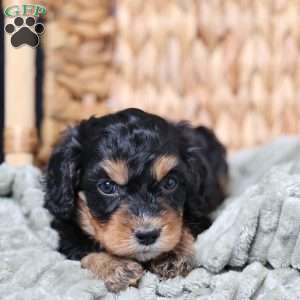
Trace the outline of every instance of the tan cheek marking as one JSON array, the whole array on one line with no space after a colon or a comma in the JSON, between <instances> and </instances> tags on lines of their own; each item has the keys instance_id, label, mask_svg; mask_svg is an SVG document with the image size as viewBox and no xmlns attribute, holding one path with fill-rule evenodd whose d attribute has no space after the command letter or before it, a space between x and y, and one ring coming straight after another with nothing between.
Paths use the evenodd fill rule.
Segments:
<instances>
[{"instance_id":1,"label":"tan cheek marking","mask_svg":"<svg viewBox=\"0 0 300 300\"><path fill-rule=\"evenodd\" d=\"M163 155L156 159L154 163L153 162L152 171L153 177L158 181L159 181L165 177L178 163L178 161L176 157L172 155Z\"/></svg>"},{"instance_id":2,"label":"tan cheek marking","mask_svg":"<svg viewBox=\"0 0 300 300\"><path fill-rule=\"evenodd\" d=\"M79 193L78 207L79 205L79 221L81 228L97 241L101 243L108 252L119 255L130 254L134 251L130 242L131 228L134 228L134 219L130 218L127 213L127 208L125 207L118 209L112 216L108 223L102 223L94 217L93 217L82 196Z\"/></svg>"},{"instance_id":3,"label":"tan cheek marking","mask_svg":"<svg viewBox=\"0 0 300 300\"><path fill-rule=\"evenodd\" d=\"M161 251L164 252L172 250L175 246L179 243L181 235L183 222L181 213L180 215L172 209L169 209L165 211L165 212L160 219L161 219L162 224L160 224L164 227L165 237L162 241L161 246Z\"/></svg>"},{"instance_id":4,"label":"tan cheek marking","mask_svg":"<svg viewBox=\"0 0 300 300\"><path fill-rule=\"evenodd\" d=\"M187 256L194 256L195 254L194 242L195 240L190 231L188 228L184 227L182 233L182 235L180 241L177 246L176 245L175 251L178 255Z\"/></svg>"},{"instance_id":5,"label":"tan cheek marking","mask_svg":"<svg viewBox=\"0 0 300 300\"><path fill-rule=\"evenodd\" d=\"M91 214L87 206L84 198L82 194L83 193L79 193L79 198L78 202L79 210L79 221L82 229L86 232L93 237L95 237L96 233L94 221L94 219Z\"/></svg>"},{"instance_id":6,"label":"tan cheek marking","mask_svg":"<svg viewBox=\"0 0 300 300\"><path fill-rule=\"evenodd\" d=\"M105 233L103 237L103 243L107 251L115 254L121 256L128 256L134 252L134 246L132 243L132 233L131 229L134 228L132 223L132 219L128 214L128 207L121 207L112 215L110 220L108 224L106 225L105 229Z\"/></svg>"},{"instance_id":7,"label":"tan cheek marking","mask_svg":"<svg viewBox=\"0 0 300 300\"><path fill-rule=\"evenodd\" d=\"M125 185L128 181L128 167L125 161L121 160L107 160L109 159L102 161L101 164L102 167L110 178L112 180L118 184L121 185Z\"/></svg>"}]
</instances>

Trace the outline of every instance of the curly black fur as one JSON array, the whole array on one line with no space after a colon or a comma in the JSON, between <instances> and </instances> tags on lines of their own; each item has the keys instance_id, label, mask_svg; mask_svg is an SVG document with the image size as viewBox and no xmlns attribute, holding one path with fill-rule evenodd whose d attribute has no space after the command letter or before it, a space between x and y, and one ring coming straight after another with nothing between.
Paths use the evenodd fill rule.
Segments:
<instances>
[{"instance_id":1,"label":"curly black fur","mask_svg":"<svg viewBox=\"0 0 300 300\"><path fill-rule=\"evenodd\" d=\"M130 205L133 211L151 211L144 200L137 200L141 195L143 189L144 196L152 199L152 209L157 204L155 213L159 213L161 209L157 203L156 188L150 188L154 184L147 167L158 155L169 154L175 155L179 160L179 164L174 171L179 181L178 187L172 195L168 195L170 205L175 209L183 209L185 223L195 236L210 225L209 213L213 211L223 200L225 196L221 180L227 177L227 169L225 149L216 138L212 131L204 127L193 128L185 123L173 124L157 116L135 109L129 109L99 118L93 117L68 130L55 149L50 159L45 178L46 198L45 207L55 216L52 225L60 234L60 251L71 259L80 259L90 252L101 250L101 245L81 229L78 219L76 198L79 191L84 191L88 199L88 205L94 216L103 222L107 222L124 200L120 197L108 199L100 195L96 188L97 181L106 174L100 167L100 161L107 158L114 159L123 159L128 163L129 173L129 180L126 199L133 199Z\"/></svg>"}]
</instances>

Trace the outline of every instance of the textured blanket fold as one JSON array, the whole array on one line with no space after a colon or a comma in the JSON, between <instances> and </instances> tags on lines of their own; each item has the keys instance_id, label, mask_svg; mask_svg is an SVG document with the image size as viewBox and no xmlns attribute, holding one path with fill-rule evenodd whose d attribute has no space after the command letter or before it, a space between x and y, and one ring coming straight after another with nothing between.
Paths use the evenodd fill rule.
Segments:
<instances>
[{"instance_id":1,"label":"textured blanket fold","mask_svg":"<svg viewBox=\"0 0 300 300\"><path fill-rule=\"evenodd\" d=\"M211 228L199 236L196 242L198 267L185 278L179 277L161 282L156 275L147 272L142 279L138 288L131 287L117 295L108 293L101 281L93 279L92 275L80 268L79 262L69 261L56 251L58 239L57 234L49 226L51 216L43 207L43 193L39 184L40 172L33 167L13 168L4 164L0 167L0 299L7 300L51 300L65 300L122 299L126 300L189 299L207 300L256 299L261 300L284 299L291 300L300 298L300 230L300 139L284 137L263 148L238 154L231 161L232 182L231 191L232 196L228 198L224 205L216 214L216 219Z\"/></svg>"}]
</instances>

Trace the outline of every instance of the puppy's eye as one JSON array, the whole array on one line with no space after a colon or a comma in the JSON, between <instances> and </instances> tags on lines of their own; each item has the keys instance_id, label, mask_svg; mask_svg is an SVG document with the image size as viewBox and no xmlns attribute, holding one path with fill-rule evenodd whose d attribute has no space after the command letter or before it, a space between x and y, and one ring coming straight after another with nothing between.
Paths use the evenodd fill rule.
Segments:
<instances>
[{"instance_id":1,"label":"puppy's eye","mask_svg":"<svg viewBox=\"0 0 300 300\"><path fill-rule=\"evenodd\" d=\"M97 187L101 194L106 195L115 195L117 192L117 186L115 182L108 180L104 180L106 181L99 182L97 186Z\"/></svg>"},{"instance_id":2,"label":"puppy's eye","mask_svg":"<svg viewBox=\"0 0 300 300\"><path fill-rule=\"evenodd\" d=\"M165 191L170 192L175 190L178 184L177 178L174 176L170 176L168 177L167 177L165 181L163 183L162 187Z\"/></svg>"}]
</instances>

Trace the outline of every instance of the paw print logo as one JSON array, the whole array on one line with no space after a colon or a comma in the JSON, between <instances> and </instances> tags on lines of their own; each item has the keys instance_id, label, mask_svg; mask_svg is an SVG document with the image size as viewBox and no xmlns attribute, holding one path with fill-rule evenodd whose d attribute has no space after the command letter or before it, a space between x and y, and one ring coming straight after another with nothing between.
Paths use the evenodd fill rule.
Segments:
<instances>
[{"instance_id":1,"label":"paw print logo","mask_svg":"<svg viewBox=\"0 0 300 300\"><path fill-rule=\"evenodd\" d=\"M41 23L36 23L36 22L35 18L31 17L27 17L25 21L22 17L16 17L14 20L14 24L7 24L5 27L5 31L9 34L11 34L11 42L12 46L17 47L26 44L32 47L37 47L39 44L40 37L38 37L44 33L44 25Z\"/></svg>"}]
</instances>

